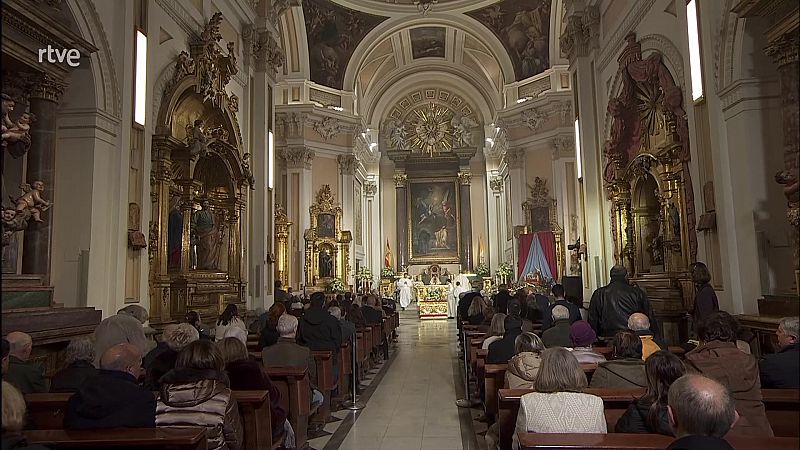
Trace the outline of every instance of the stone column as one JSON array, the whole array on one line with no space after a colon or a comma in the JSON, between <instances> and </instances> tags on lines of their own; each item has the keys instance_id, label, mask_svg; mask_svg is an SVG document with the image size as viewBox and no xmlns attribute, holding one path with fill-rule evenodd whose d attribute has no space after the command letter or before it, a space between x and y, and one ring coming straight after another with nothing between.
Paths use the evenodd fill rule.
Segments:
<instances>
[{"instance_id":1,"label":"stone column","mask_svg":"<svg viewBox=\"0 0 800 450\"><path fill-rule=\"evenodd\" d=\"M351 154L337 155L337 160L340 173L340 183L339 190L341 197L341 203L344 213L342 217L342 230L349 230L353 233L354 227L354 202L361 199L354 199L354 185L355 173L357 162L355 156ZM348 260L345 264L353 268L355 267L355 247L349 253ZM346 284L355 285L355 273L348 273L348 279L341 280Z\"/></svg>"},{"instance_id":2,"label":"stone column","mask_svg":"<svg viewBox=\"0 0 800 450\"><path fill-rule=\"evenodd\" d=\"M506 230L506 216L503 210L503 197L502 199L504 185L503 178L495 172L490 178L489 185L493 194L490 198L489 203L489 218L495 217L495 220L489 220L490 239L487 244L487 248L491 249L489 253L489 266L493 273L504 260L504 248L505 240L503 230Z\"/></svg>"},{"instance_id":3,"label":"stone column","mask_svg":"<svg viewBox=\"0 0 800 450\"><path fill-rule=\"evenodd\" d=\"M396 193L397 249L396 272L400 272L407 268L409 262L408 239L407 197L407 175L403 172L396 172L393 178L395 183Z\"/></svg>"},{"instance_id":4,"label":"stone column","mask_svg":"<svg viewBox=\"0 0 800 450\"><path fill-rule=\"evenodd\" d=\"M461 237L461 266L462 272L471 273L473 269L472 240L471 213L470 187L472 175L468 170L463 170L458 173L458 177L460 188L460 215Z\"/></svg>"},{"instance_id":5,"label":"stone column","mask_svg":"<svg viewBox=\"0 0 800 450\"><path fill-rule=\"evenodd\" d=\"M312 187L312 165L315 155L314 150L302 145L283 148L279 154L286 161L287 173L287 203L286 207L289 219L297 224L296 231L297 240L290 239L290 260L292 264L289 269L290 277L290 284L294 284L295 279L299 284L306 285L312 281L305 278L306 269L304 232L310 227L310 220L309 209L311 205L313 196ZM299 267L294 265L294 261L299 261ZM292 205L297 205L297 209Z\"/></svg>"},{"instance_id":6,"label":"stone column","mask_svg":"<svg viewBox=\"0 0 800 450\"><path fill-rule=\"evenodd\" d=\"M44 186L43 198L53 202L54 195L57 107L64 90L64 84L47 74L40 74L33 81L30 97L30 110L36 117L36 121L30 129L31 147L27 154L27 168L25 182L32 184L36 181L42 181ZM50 269L50 247L52 235L52 209L41 214L42 222L29 221L29 227L24 231L22 270L23 274L44 274L44 283L49 285Z\"/></svg>"},{"instance_id":7,"label":"stone column","mask_svg":"<svg viewBox=\"0 0 800 450\"><path fill-rule=\"evenodd\" d=\"M785 34L775 40L765 49L765 53L773 59L777 65L780 79L783 126L784 131L783 136L784 171L776 176L776 181L784 186L784 193L788 202L786 216L789 223L793 249L793 261L795 272L795 291L800 293L800 237L797 232L800 225L800 166L800 145L799 139L800 112L798 112L798 79L800 75L798 59L798 47L800 40L797 29L793 32Z\"/></svg>"}]
</instances>

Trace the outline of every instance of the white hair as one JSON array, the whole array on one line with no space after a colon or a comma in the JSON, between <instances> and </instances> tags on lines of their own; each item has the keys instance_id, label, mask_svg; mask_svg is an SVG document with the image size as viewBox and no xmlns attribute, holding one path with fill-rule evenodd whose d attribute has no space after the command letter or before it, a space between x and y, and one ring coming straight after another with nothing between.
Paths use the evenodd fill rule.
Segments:
<instances>
[{"instance_id":1,"label":"white hair","mask_svg":"<svg viewBox=\"0 0 800 450\"><path fill-rule=\"evenodd\" d=\"M199 332L193 325L186 323L183 323L172 326L165 327L163 338L169 348L176 352L181 350L193 342L199 340Z\"/></svg>"},{"instance_id":2,"label":"white hair","mask_svg":"<svg viewBox=\"0 0 800 450\"><path fill-rule=\"evenodd\" d=\"M328 307L328 312L339 321L341 318L341 308L337 306L333 306L329 308Z\"/></svg>"},{"instance_id":3,"label":"white hair","mask_svg":"<svg viewBox=\"0 0 800 450\"><path fill-rule=\"evenodd\" d=\"M71 340L65 350L64 355L65 362L69 365L77 361L87 361L91 362L95 360L94 341L93 337L90 335L88 336L82 336Z\"/></svg>"},{"instance_id":4,"label":"white hair","mask_svg":"<svg viewBox=\"0 0 800 450\"><path fill-rule=\"evenodd\" d=\"M800 338L800 319L796 316L794 317L785 317L780 320L780 325L783 329L786 334L793 336L796 338Z\"/></svg>"},{"instance_id":5,"label":"white hair","mask_svg":"<svg viewBox=\"0 0 800 450\"><path fill-rule=\"evenodd\" d=\"M281 337L291 337L295 335L297 330L298 324L297 318L289 314L283 314L279 319L276 328L279 333Z\"/></svg>"},{"instance_id":6,"label":"white hair","mask_svg":"<svg viewBox=\"0 0 800 450\"><path fill-rule=\"evenodd\" d=\"M552 310L552 316L553 320L564 320L569 319L569 310L565 306L561 305L556 305Z\"/></svg>"}]
</instances>

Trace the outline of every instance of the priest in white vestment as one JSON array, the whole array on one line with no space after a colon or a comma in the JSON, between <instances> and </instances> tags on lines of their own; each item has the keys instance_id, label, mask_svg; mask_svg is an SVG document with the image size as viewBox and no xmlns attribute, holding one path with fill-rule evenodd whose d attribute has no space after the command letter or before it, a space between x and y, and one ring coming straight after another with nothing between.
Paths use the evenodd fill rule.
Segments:
<instances>
[{"instance_id":1,"label":"priest in white vestment","mask_svg":"<svg viewBox=\"0 0 800 450\"><path fill-rule=\"evenodd\" d=\"M469 278L463 274L459 274L451 281L448 298L448 307L449 311L448 318L455 318L457 315L457 308L460 297L460 295L471 290Z\"/></svg>"},{"instance_id":2,"label":"priest in white vestment","mask_svg":"<svg viewBox=\"0 0 800 450\"><path fill-rule=\"evenodd\" d=\"M398 294L400 305L403 310L408 307L411 302L412 298L412 280L408 278L405 275L396 281L396 287Z\"/></svg>"}]
</instances>

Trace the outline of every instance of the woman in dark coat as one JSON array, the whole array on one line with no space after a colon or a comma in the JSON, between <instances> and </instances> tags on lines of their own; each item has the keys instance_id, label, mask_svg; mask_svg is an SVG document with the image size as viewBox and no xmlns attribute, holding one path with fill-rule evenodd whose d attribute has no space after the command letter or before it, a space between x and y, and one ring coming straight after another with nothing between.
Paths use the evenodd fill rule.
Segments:
<instances>
[{"instance_id":1,"label":"woman in dark coat","mask_svg":"<svg viewBox=\"0 0 800 450\"><path fill-rule=\"evenodd\" d=\"M696 334L700 323L713 312L719 311L719 304L714 290L710 283L711 278L710 273L706 265L701 262L695 262L692 266L692 280L696 289L695 299L690 313L693 323L693 330Z\"/></svg>"},{"instance_id":2,"label":"woman in dark coat","mask_svg":"<svg viewBox=\"0 0 800 450\"><path fill-rule=\"evenodd\" d=\"M268 310L266 323L260 331L259 342L259 348L263 349L274 344L278 341L279 335L276 327L279 317L286 313L286 308L284 302L276 302Z\"/></svg>"},{"instance_id":3,"label":"woman in dark coat","mask_svg":"<svg viewBox=\"0 0 800 450\"><path fill-rule=\"evenodd\" d=\"M668 351L662 350L649 355L645 363L645 370L647 378L647 391L645 395L631 403L627 410L615 425L615 433L653 433L674 436L669 420L667 411L668 393L672 383L685 374L686 370L684 365L678 357Z\"/></svg>"}]
</instances>

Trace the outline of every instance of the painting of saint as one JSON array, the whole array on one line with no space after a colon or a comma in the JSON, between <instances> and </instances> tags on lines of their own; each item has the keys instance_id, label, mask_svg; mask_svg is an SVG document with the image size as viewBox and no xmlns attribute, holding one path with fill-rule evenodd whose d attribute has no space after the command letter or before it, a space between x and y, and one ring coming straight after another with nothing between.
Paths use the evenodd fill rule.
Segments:
<instances>
[{"instance_id":1,"label":"painting of saint","mask_svg":"<svg viewBox=\"0 0 800 450\"><path fill-rule=\"evenodd\" d=\"M409 180L410 193L409 197L409 239L411 250L410 254L412 262L416 263L458 261L459 255L459 223L457 215L457 185L455 181L422 180Z\"/></svg>"},{"instance_id":2,"label":"painting of saint","mask_svg":"<svg viewBox=\"0 0 800 450\"><path fill-rule=\"evenodd\" d=\"M192 216L191 228L196 246L197 257L196 265L199 270L219 270L221 234L218 221L214 214L209 208L209 204L208 200L203 200L201 204L201 210L195 212Z\"/></svg>"},{"instance_id":3,"label":"painting of saint","mask_svg":"<svg viewBox=\"0 0 800 450\"><path fill-rule=\"evenodd\" d=\"M182 253L183 221L183 215L180 209L181 205L181 201L180 196L174 195L171 199L168 220L168 270L180 270Z\"/></svg>"},{"instance_id":4,"label":"painting of saint","mask_svg":"<svg viewBox=\"0 0 800 450\"><path fill-rule=\"evenodd\" d=\"M317 234L319 237L323 237L334 238L336 230L335 221L335 216L331 214L318 214Z\"/></svg>"},{"instance_id":5,"label":"painting of saint","mask_svg":"<svg viewBox=\"0 0 800 450\"><path fill-rule=\"evenodd\" d=\"M466 13L490 28L503 44L511 58L517 81L521 80L540 73L549 68L549 43L551 0L530 0L526 1L510 0L504 0L498 3Z\"/></svg>"},{"instance_id":6,"label":"painting of saint","mask_svg":"<svg viewBox=\"0 0 800 450\"><path fill-rule=\"evenodd\" d=\"M420 27L411 29L409 32L412 50L412 55L414 59L429 57L436 57L445 58L445 28L441 27Z\"/></svg>"}]
</instances>

